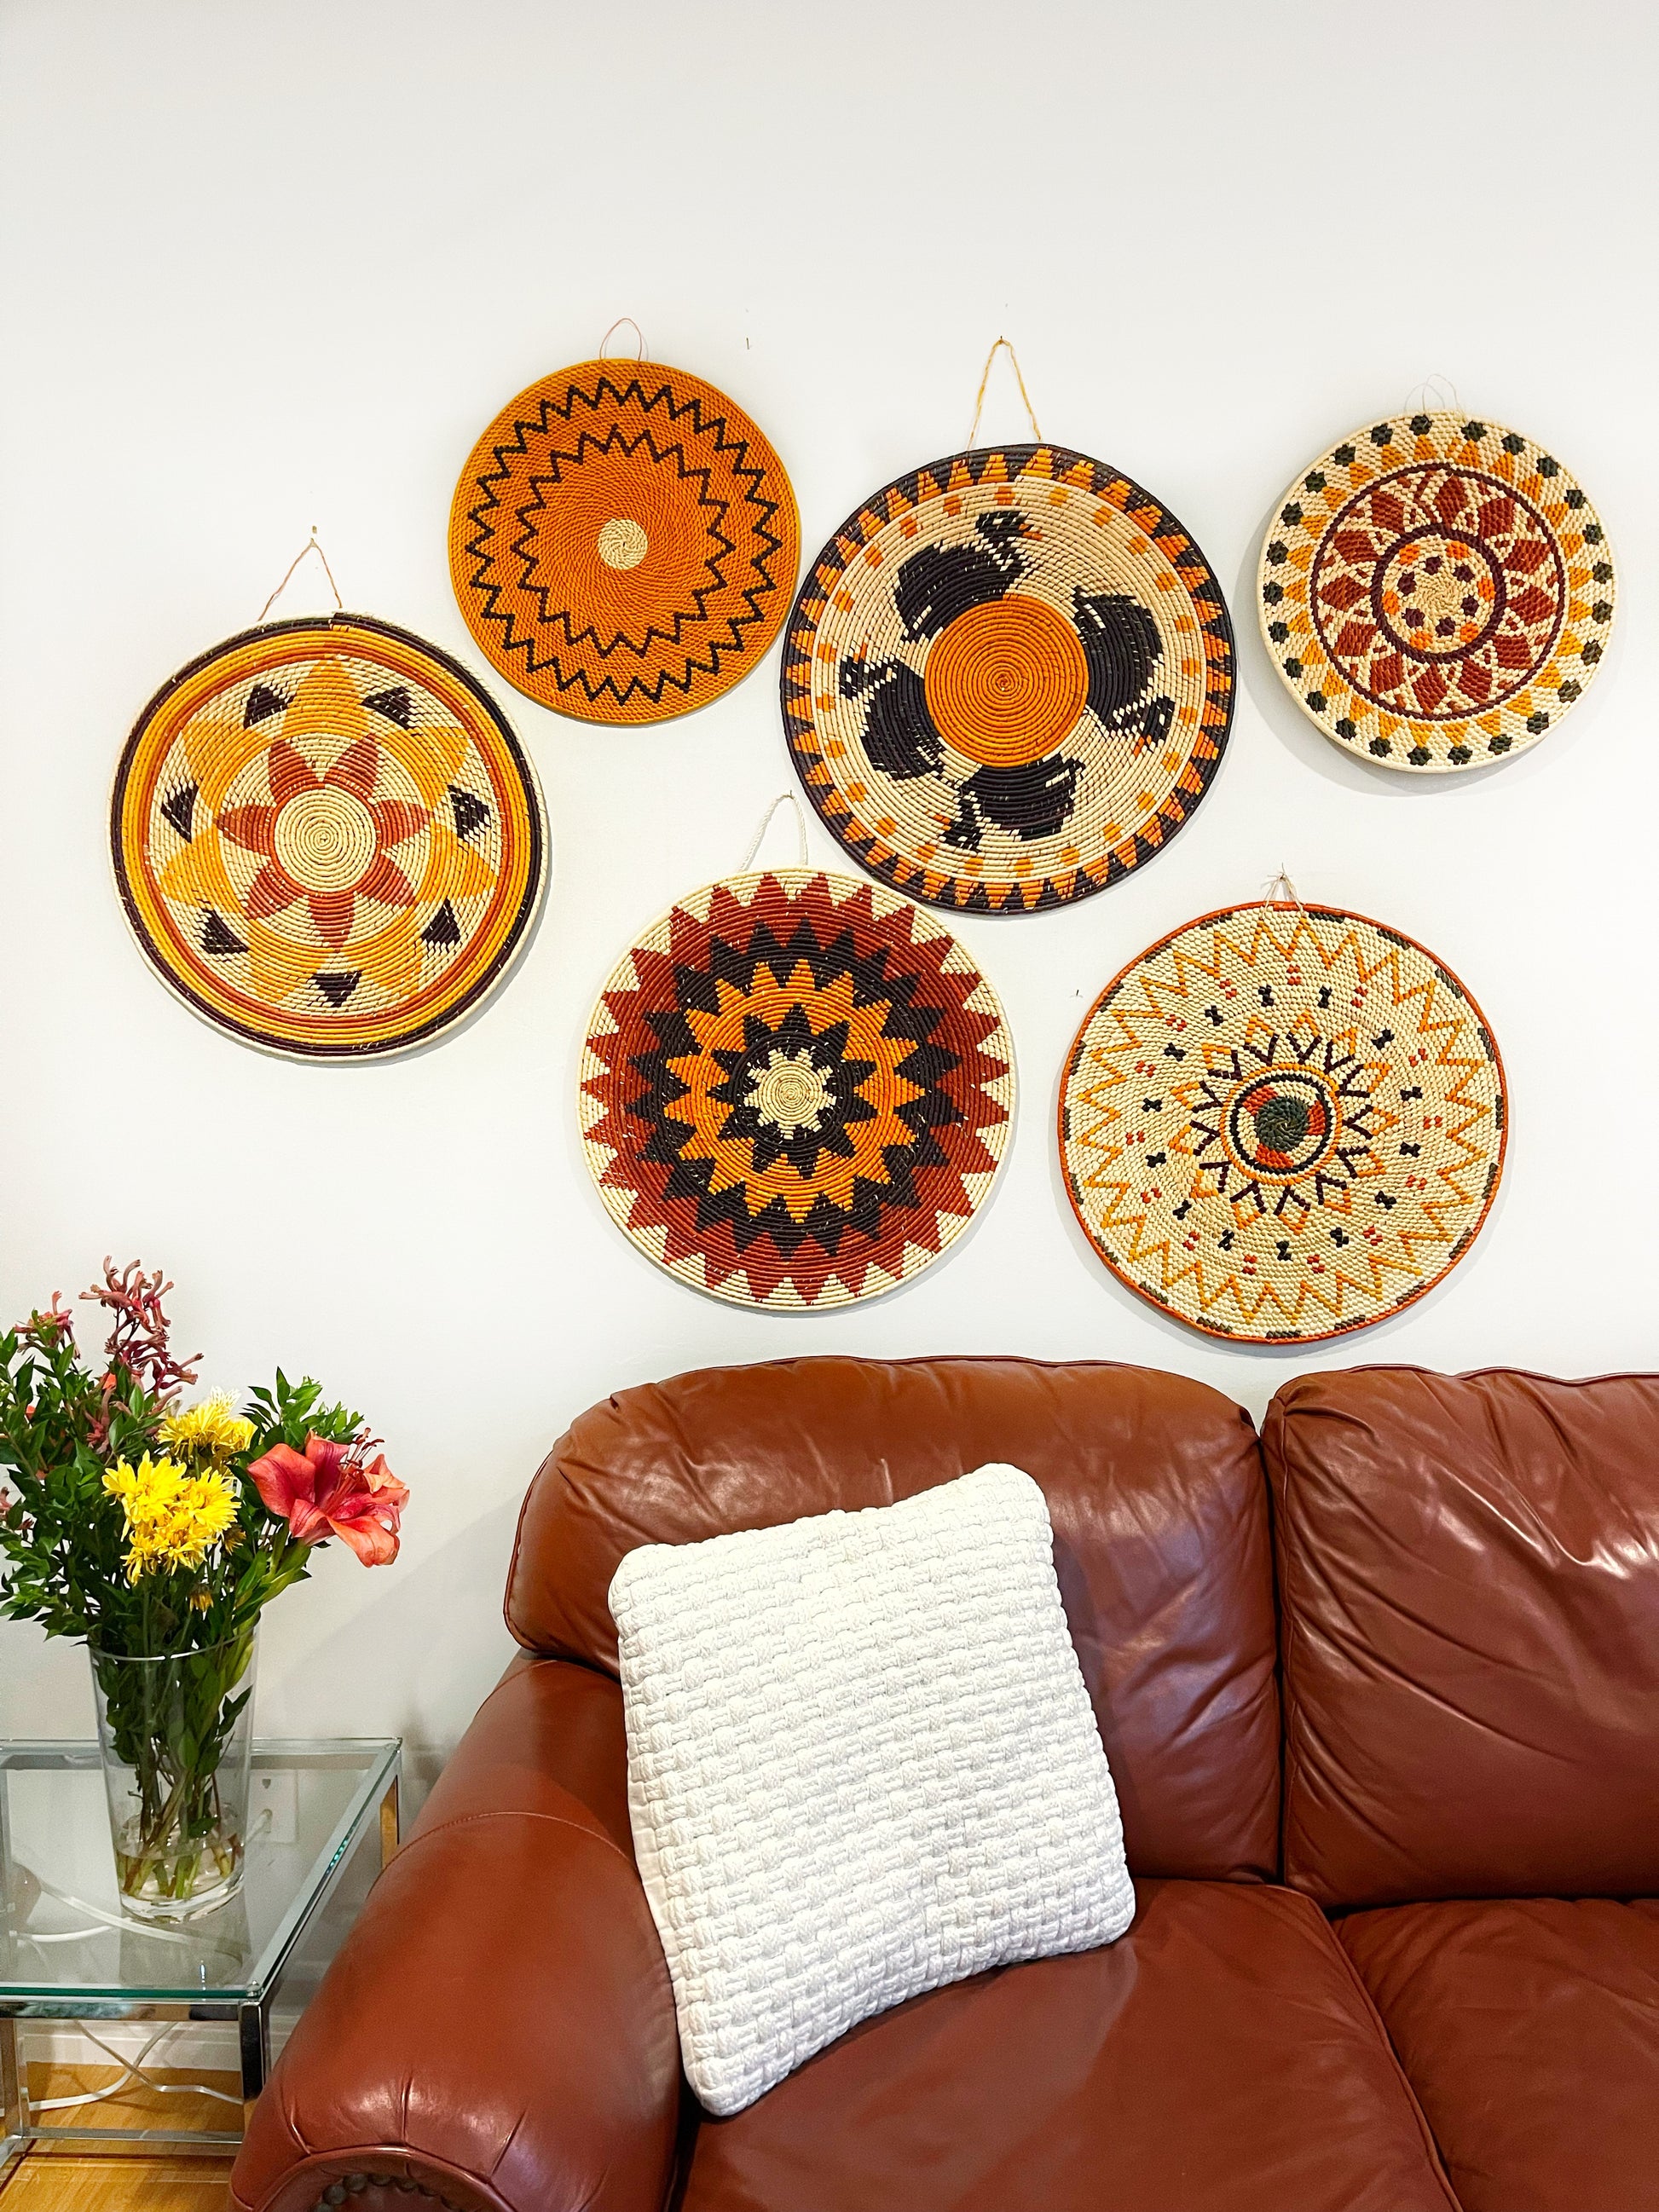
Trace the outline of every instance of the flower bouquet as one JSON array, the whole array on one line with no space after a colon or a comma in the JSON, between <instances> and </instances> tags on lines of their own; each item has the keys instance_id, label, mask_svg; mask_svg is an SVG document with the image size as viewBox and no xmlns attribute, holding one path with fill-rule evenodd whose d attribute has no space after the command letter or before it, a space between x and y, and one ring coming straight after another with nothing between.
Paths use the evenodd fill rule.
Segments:
<instances>
[{"instance_id":1,"label":"flower bouquet","mask_svg":"<svg viewBox=\"0 0 1659 2212\"><path fill-rule=\"evenodd\" d=\"M114 1317L100 1364L89 1364L76 1346L72 1313L58 1298L0 1339L0 1613L40 1621L47 1634L84 1639L90 1656L120 1895L124 1908L144 1918L181 1918L224 1902L240 1886L244 1860L258 1622L265 1605L307 1574L312 1550L337 1535L370 1567L395 1559L406 1488L394 1479L357 1413L329 1404L313 1379L253 1389L238 1414L228 1394L184 1405L197 1365L173 1358L162 1300L173 1286L134 1263L119 1272L106 1260L104 1281L82 1295Z\"/></svg>"}]
</instances>

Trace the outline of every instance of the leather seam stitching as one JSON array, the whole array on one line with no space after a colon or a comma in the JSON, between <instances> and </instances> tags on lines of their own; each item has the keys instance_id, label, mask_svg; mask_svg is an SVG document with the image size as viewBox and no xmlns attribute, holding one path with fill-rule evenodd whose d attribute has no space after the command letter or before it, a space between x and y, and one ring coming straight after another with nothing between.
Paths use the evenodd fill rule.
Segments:
<instances>
[{"instance_id":1,"label":"leather seam stitching","mask_svg":"<svg viewBox=\"0 0 1659 2212\"><path fill-rule=\"evenodd\" d=\"M526 1646L525 1651L531 1662L526 1668L512 1663L485 1695L474 1716L474 1720L495 1699L538 1668L548 1667L568 1668L588 1677L617 1685L617 1678L580 1660Z\"/></svg>"},{"instance_id":2,"label":"leather seam stitching","mask_svg":"<svg viewBox=\"0 0 1659 2212\"><path fill-rule=\"evenodd\" d=\"M541 1821L564 1827L590 1841L598 1844L617 1858L637 1878L637 1869L610 1837L561 1815L523 1808L504 1808L492 1811L456 1815L415 1834L398 1853L399 1858L434 1838L467 1826L515 1820Z\"/></svg>"}]
</instances>

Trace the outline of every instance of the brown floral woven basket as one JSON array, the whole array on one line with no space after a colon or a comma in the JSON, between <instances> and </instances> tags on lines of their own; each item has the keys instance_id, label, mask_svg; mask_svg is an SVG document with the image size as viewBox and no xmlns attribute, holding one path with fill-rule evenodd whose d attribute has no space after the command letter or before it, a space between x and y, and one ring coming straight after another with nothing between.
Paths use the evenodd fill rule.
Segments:
<instances>
[{"instance_id":1,"label":"brown floral woven basket","mask_svg":"<svg viewBox=\"0 0 1659 2212\"><path fill-rule=\"evenodd\" d=\"M1387 768L1431 775L1474 769L1536 744L1579 699L1603 659L1615 612L1615 574L1603 527L1586 494L1556 459L1519 434L1453 410L1390 417L1351 434L1329 449L1291 486L1266 532L1258 572L1258 606L1265 644L1302 710L1335 743Z\"/></svg>"}]
</instances>

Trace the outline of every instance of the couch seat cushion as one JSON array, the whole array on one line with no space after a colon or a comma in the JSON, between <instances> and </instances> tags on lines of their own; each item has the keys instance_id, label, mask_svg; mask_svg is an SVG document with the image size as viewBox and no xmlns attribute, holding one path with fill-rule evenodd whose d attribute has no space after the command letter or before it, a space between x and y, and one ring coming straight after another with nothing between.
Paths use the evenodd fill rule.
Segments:
<instances>
[{"instance_id":1,"label":"couch seat cushion","mask_svg":"<svg viewBox=\"0 0 1659 2212\"><path fill-rule=\"evenodd\" d=\"M1431 1903L1357 1913L1340 1923L1341 1939L1370 1990L1434 2133L1466 2212L1659 2212L1659 1901L1532 1900Z\"/></svg>"},{"instance_id":2,"label":"couch seat cushion","mask_svg":"<svg viewBox=\"0 0 1659 2212\"><path fill-rule=\"evenodd\" d=\"M854 2029L738 2115L701 2124L683 2205L686 2212L1454 2212L1421 2119L1362 1989L1323 1918L1308 1901L1282 1889L1241 1884L1141 1881L1133 1927L1110 1948L1003 1969L916 1998Z\"/></svg>"}]
</instances>

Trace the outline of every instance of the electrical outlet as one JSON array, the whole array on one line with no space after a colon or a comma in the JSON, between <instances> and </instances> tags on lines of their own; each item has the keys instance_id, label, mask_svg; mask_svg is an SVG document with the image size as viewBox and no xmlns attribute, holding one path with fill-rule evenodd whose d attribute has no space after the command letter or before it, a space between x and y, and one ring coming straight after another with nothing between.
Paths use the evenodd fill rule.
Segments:
<instances>
[{"instance_id":1,"label":"electrical outlet","mask_svg":"<svg viewBox=\"0 0 1659 2212\"><path fill-rule=\"evenodd\" d=\"M279 1769L255 1769L251 1777L250 1840L292 1844L296 1839L297 1805L297 1778L292 1771Z\"/></svg>"}]
</instances>

